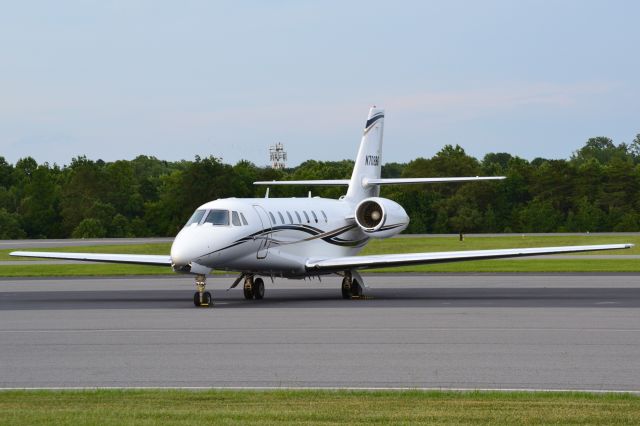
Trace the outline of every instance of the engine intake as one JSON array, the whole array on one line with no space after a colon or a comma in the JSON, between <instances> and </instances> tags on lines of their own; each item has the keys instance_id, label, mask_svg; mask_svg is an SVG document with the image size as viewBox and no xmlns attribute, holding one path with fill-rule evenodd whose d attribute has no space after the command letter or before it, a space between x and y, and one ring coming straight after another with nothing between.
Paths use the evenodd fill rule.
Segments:
<instances>
[{"instance_id":1,"label":"engine intake","mask_svg":"<svg viewBox=\"0 0 640 426\"><path fill-rule=\"evenodd\" d=\"M363 232L371 237L378 238L386 238L397 234L406 229L409 223L409 218L404 209L399 204L387 199L378 197L372 197L361 201L356 208L355 217L356 222Z\"/></svg>"},{"instance_id":2,"label":"engine intake","mask_svg":"<svg viewBox=\"0 0 640 426\"><path fill-rule=\"evenodd\" d=\"M356 219L358 223L363 229L374 230L383 224L384 212L381 205L372 200L366 200L360 204L360 205L356 211Z\"/></svg>"}]
</instances>

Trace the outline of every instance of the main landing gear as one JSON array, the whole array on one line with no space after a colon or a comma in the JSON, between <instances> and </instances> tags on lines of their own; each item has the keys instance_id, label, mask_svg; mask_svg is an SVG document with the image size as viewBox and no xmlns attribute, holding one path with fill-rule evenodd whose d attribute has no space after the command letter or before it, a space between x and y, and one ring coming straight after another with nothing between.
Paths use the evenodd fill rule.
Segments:
<instances>
[{"instance_id":1,"label":"main landing gear","mask_svg":"<svg viewBox=\"0 0 640 426\"><path fill-rule=\"evenodd\" d=\"M352 276L351 271L345 271L344 276L342 283L341 290L343 299L359 298L363 296L363 289L362 284L358 278Z\"/></svg>"},{"instance_id":2,"label":"main landing gear","mask_svg":"<svg viewBox=\"0 0 640 426\"><path fill-rule=\"evenodd\" d=\"M195 281L196 279L196 286L197 290L194 295L194 305L198 307L208 307L213 305L212 300L212 296L209 291L205 291L206 285L206 275L197 275Z\"/></svg>"},{"instance_id":3,"label":"main landing gear","mask_svg":"<svg viewBox=\"0 0 640 426\"><path fill-rule=\"evenodd\" d=\"M265 290L264 285L264 281L260 278L255 278L252 276L246 276L243 287L245 299L249 300L254 299L259 300L264 298L264 294Z\"/></svg>"}]
</instances>

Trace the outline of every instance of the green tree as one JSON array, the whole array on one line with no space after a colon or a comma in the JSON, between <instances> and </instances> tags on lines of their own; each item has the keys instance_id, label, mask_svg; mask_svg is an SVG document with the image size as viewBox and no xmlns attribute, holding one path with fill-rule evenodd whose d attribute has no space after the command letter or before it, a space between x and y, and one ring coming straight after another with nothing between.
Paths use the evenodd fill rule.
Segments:
<instances>
[{"instance_id":1,"label":"green tree","mask_svg":"<svg viewBox=\"0 0 640 426\"><path fill-rule=\"evenodd\" d=\"M13 177L12 177L14 170L12 165L8 163L4 157L0 155L0 187L8 188L12 186L13 182Z\"/></svg>"},{"instance_id":2,"label":"green tree","mask_svg":"<svg viewBox=\"0 0 640 426\"><path fill-rule=\"evenodd\" d=\"M388 163L382 165L381 170L381 177L386 178L400 178L407 164L392 162Z\"/></svg>"},{"instance_id":3,"label":"green tree","mask_svg":"<svg viewBox=\"0 0 640 426\"><path fill-rule=\"evenodd\" d=\"M109 227L108 234L109 237L120 238L133 236L131 231L129 221L123 214L117 213L111 222L111 226Z\"/></svg>"},{"instance_id":4,"label":"green tree","mask_svg":"<svg viewBox=\"0 0 640 426\"><path fill-rule=\"evenodd\" d=\"M636 232L640 231L640 215L636 212L626 212L621 218L618 222L613 228L614 232Z\"/></svg>"},{"instance_id":5,"label":"green tree","mask_svg":"<svg viewBox=\"0 0 640 426\"><path fill-rule=\"evenodd\" d=\"M74 158L69 166L63 172L64 177L61 198L61 212L63 228L67 235L71 234L84 219L91 217L90 212L96 202L101 202L108 191L107 182L104 170L104 163L100 161L93 161L83 156Z\"/></svg>"},{"instance_id":6,"label":"green tree","mask_svg":"<svg viewBox=\"0 0 640 426\"><path fill-rule=\"evenodd\" d=\"M60 201L60 188L58 181L60 170L56 167L52 169L46 163L36 168L31 174L31 178L24 188L23 200L22 198L19 209L26 234L32 238L51 238L64 236L61 225L60 209L59 205Z\"/></svg>"},{"instance_id":7,"label":"green tree","mask_svg":"<svg viewBox=\"0 0 640 426\"><path fill-rule=\"evenodd\" d=\"M106 230L102 223L98 219L90 218L86 218L81 221L72 233L72 238L102 238L106 236Z\"/></svg>"},{"instance_id":8,"label":"green tree","mask_svg":"<svg viewBox=\"0 0 640 426\"><path fill-rule=\"evenodd\" d=\"M495 175L504 173L508 169L509 163L514 157L510 154L502 152L503 153L487 153L483 158L482 163L482 167L483 171L489 175Z\"/></svg>"},{"instance_id":9,"label":"green tree","mask_svg":"<svg viewBox=\"0 0 640 426\"><path fill-rule=\"evenodd\" d=\"M0 239L15 239L24 238L26 234L20 225L20 221L17 215L8 212L4 208L0 208Z\"/></svg>"},{"instance_id":10,"label":"green tree","mask_svg":"<svg viewBox=\"0 0 640 426\"><path fill-rule=\"evenodd\" d=\"M584 196L578 202L574 211L570 211L567 220L567 230L574 232L595 232L601 230L604 220L604 212L597 207Z\"/></svg>"},{"instance_id":11,"label":"green tree","mask_svg":"<svg viewBox=\"0 0 640 426\"><path fill-rule=\"evenodd\" d=\"M527 232L555 232L562 223L562 217L561 213L557 211L549 200L540 200L536 199L524 207L519 210L519 224L518 231Z\"/></svg>"},{"instance_id":12,"label":"green tree","mask_svg":"<svg viewBox=\"0 0 640 426\"><path fill-rule=\"evenodd\" d=\"M116 211L128 217L133 217L143 214L144 202L143 198L138 191L139 185L135 177L133 162L121 161L106 164L104 172L105 193L103 198L104 202L112 205Z\"/></svg>"},{"instance_id":13,"label":"green tree","mask_svg":"<svg viewBox=\"0 0 640 426\"><path fill-rule=\"evenodd\" d=\"M573 160L579 163L593 159L597 160L600 164L607 164L615 158L620 159L624 159L630 157L629 148L626 144L615 145L612 139L601 136L588 139L584 146L573 154L572 159Z\"/></svg>"}]
</instances>

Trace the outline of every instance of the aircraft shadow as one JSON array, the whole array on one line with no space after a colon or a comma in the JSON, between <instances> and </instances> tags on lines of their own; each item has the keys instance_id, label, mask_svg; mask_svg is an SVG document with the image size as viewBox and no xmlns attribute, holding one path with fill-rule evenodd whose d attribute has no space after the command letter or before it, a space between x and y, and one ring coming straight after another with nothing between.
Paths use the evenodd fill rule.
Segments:
<instances>
[{"instance_id":1,"label":"aircraft shadow","mask_svg":"<svg viewBox=\"0 0 640 426\"><path fill-rule=\"evenodd\" d=\"M560 308L640 308L640 288L430 288L405 288L371 289L363 299L342 300L339 289L267 289L264 300L244 300L241 291L235 290L230 291L214 290L214 309L319 309L334 308L355 309L375 307L408 308L529 308L533 307ZM0 311L25 310L131 309L194 309L192 301L192 290L177 290L60 291L28 292L0 292Z\"/></svg>"}]
</instances>

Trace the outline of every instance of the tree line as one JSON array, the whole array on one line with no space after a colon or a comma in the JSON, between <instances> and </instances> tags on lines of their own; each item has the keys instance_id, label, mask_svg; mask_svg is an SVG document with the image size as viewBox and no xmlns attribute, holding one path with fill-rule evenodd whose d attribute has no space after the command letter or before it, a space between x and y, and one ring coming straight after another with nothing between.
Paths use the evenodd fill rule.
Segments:
<instances>
[{"instance_id":1,"label":"tree line","mask_svg":"<svg viewBox=\"0 0 640 426\"><path fill-rule=\"evenodd\" d=\"M538 158L529 161L507 153L488 153L480 160L468 155L461 146L446 145L432 158L418 158L407 163L387 163L382 166L382 177L418 177L504 175L508 178L501 181L393 186L384 186L380 195L398 201L412 218L407 233L505 232L591 232L640 230L640 134L630 144L616 144L608 137L591 138L567 160ZM258 180L346 179L350 177L354 161L307 161L294 168L279 171L243 160L232 166L213 156L170 162L147 156L112 162L76 157L66 166L39 164L31 157L22 158L13 165L0 156L0 239L33 238L68 238L174 236L197 206L213 199L229 197L263 197L266 190L251 183ZM347 190L341 187L291 187L271 187L271 197L307 196L309 189L317 196L337 198Z\"/></svg>"}]
</instances>

